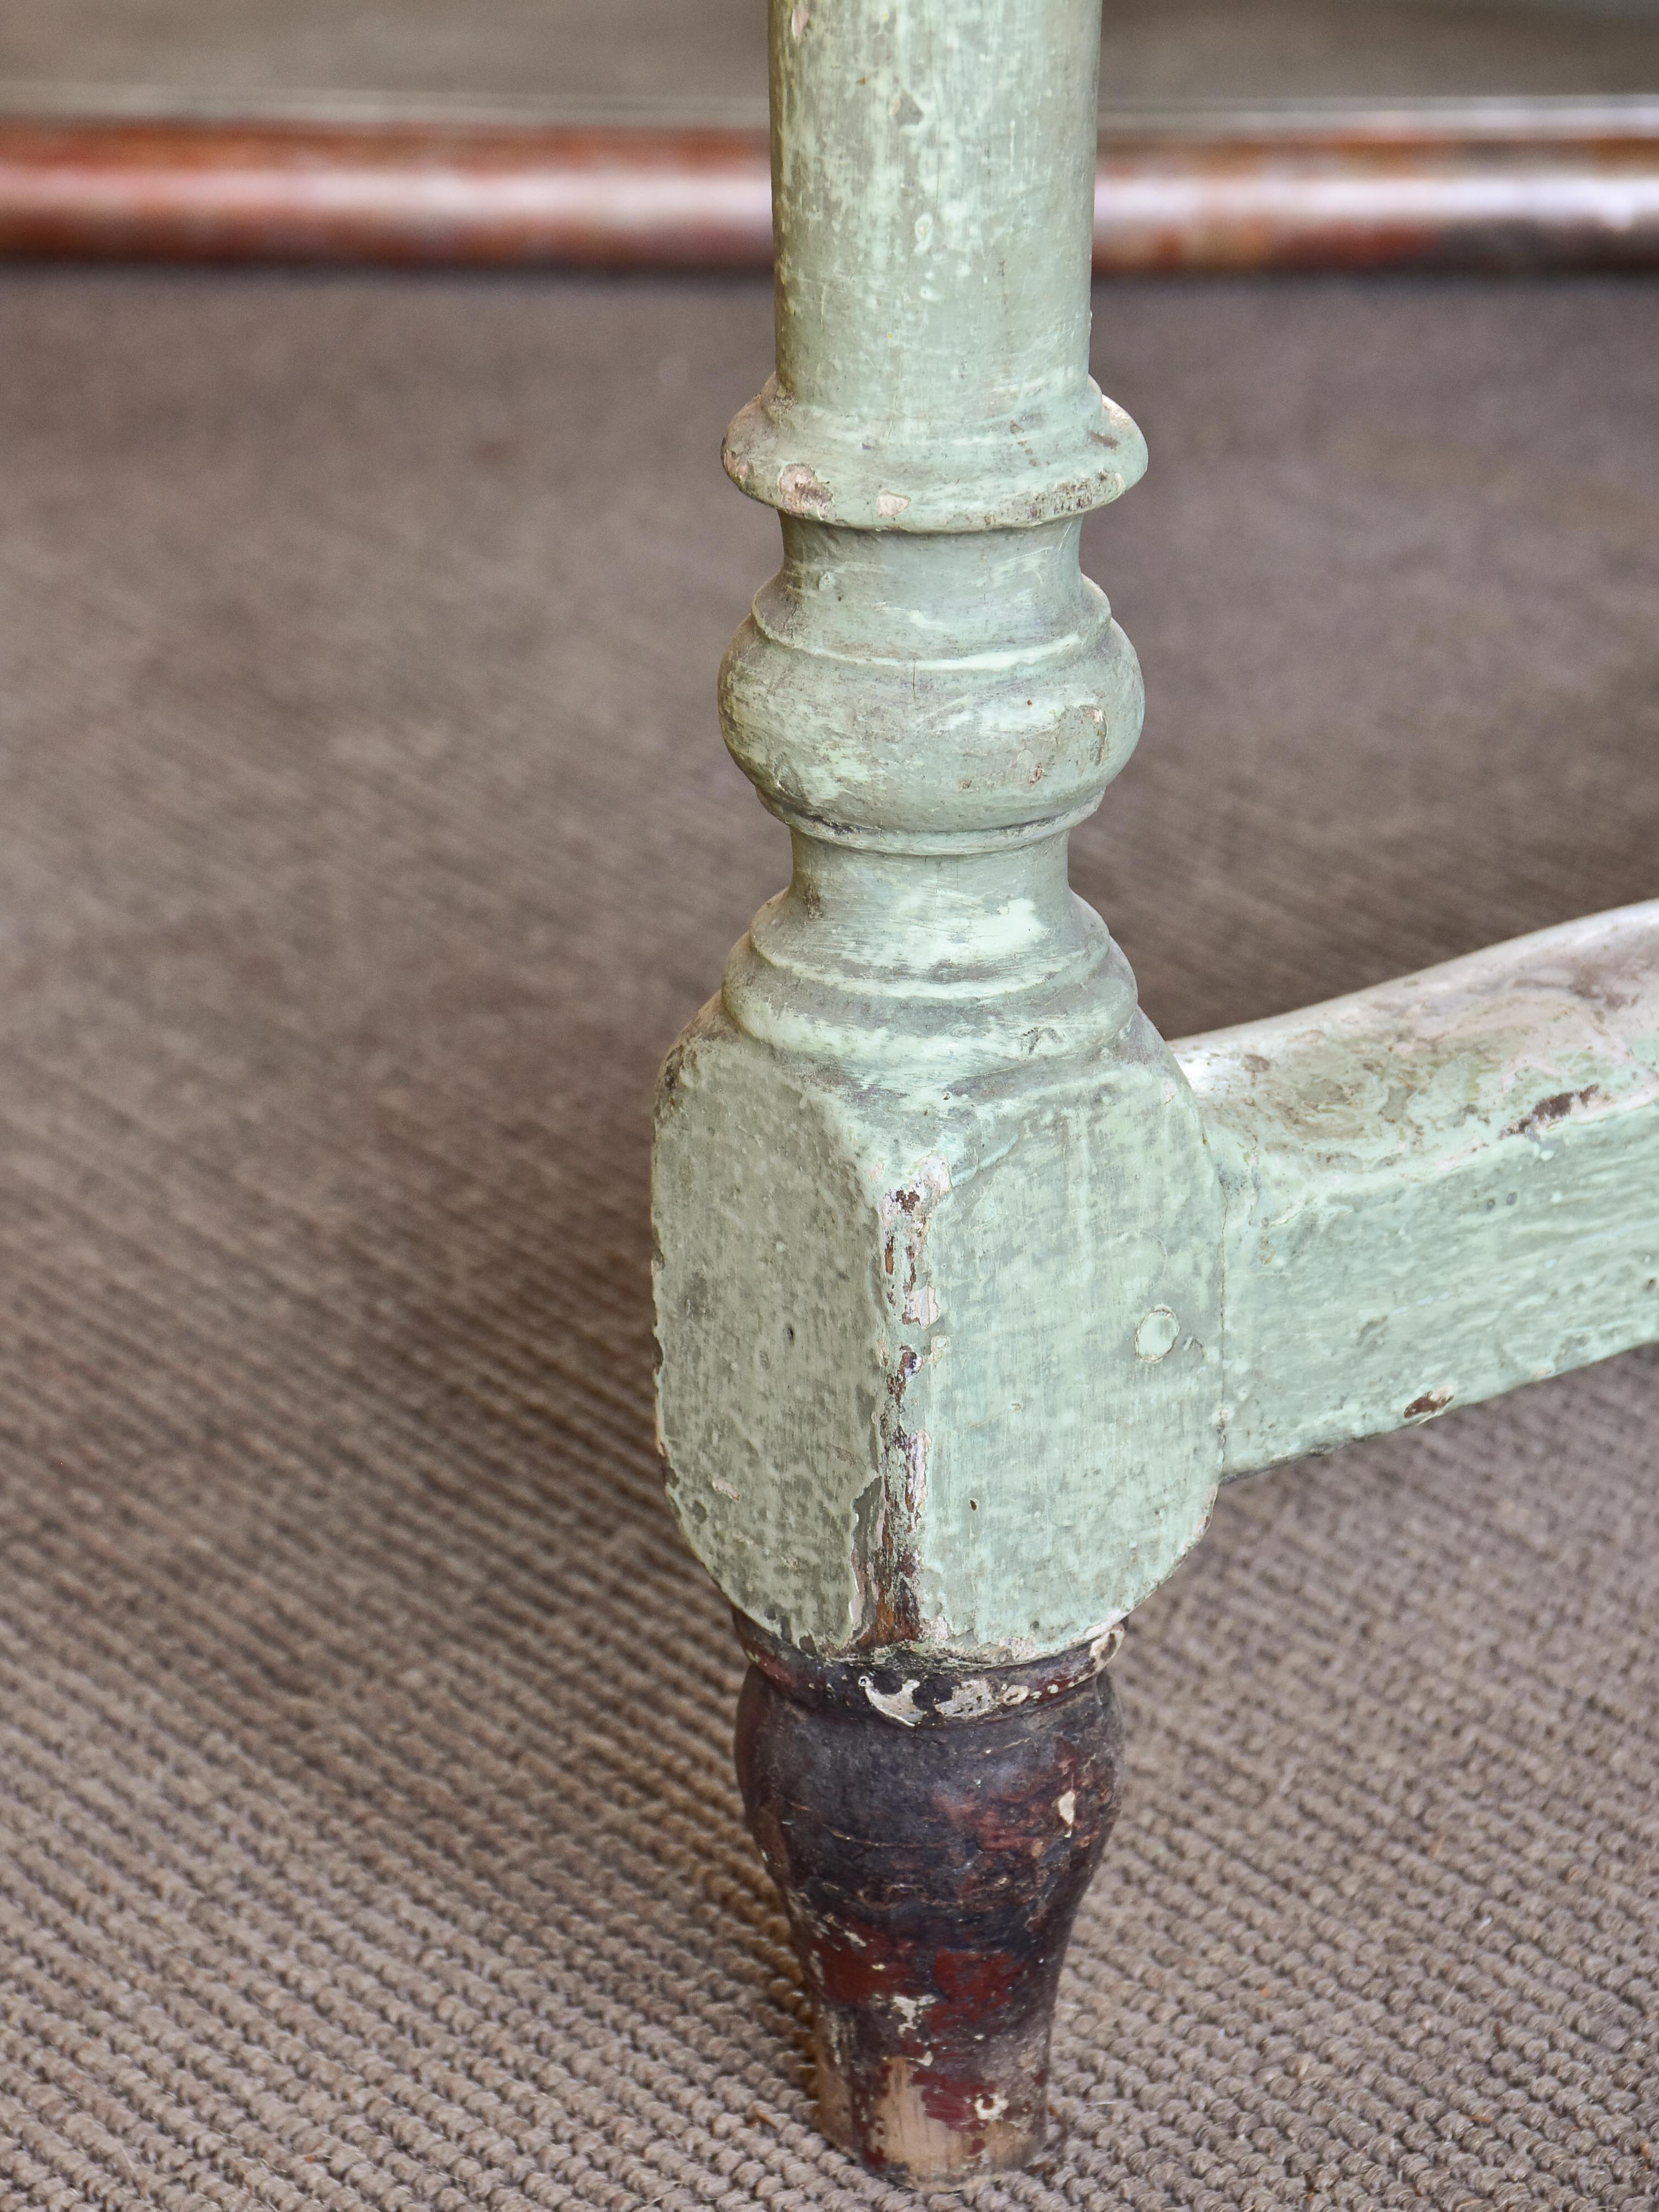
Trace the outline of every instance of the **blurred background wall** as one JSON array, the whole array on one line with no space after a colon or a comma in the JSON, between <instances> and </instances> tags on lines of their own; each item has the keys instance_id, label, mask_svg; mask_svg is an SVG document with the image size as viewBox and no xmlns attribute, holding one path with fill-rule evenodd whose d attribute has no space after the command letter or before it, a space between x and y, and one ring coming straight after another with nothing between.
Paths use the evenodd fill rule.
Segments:
<instances>
[{"instance_id":1,"label":"blurred background wall","mask_svg":"<svg viewBox=\"0 0 1659 2212\"><path fill-rule=\"evenodd\" d=\"M120 100L137 93L238 104L332 97L586 112L647 108L714 118L761 116L765 102L763 0L380 0L345 7L327 0L10 0L0 15L0 82L9 102ZM1103 68L1103 97L1121 102L1659 91L1659 6L1652 0L1107 0Z\"/></svg>"}]
</instances>

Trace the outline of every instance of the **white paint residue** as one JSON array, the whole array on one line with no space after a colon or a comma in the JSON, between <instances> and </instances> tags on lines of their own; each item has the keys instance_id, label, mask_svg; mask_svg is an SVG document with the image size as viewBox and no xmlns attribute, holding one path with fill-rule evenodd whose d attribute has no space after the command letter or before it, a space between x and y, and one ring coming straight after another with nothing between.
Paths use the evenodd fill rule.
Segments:
<instances>
[{"instance_id":1,"label":"white paint residue","mask_svg":"<svg viewBox=\"0 0 1659 2212\"><path fill-rule=\"evenodd\" d=\"M1090 1659L1097 1665L1103 1664L1114 1655L1122 1642L1125 1632L1121 1620L1108 1625L1096 1634L1090 1643Z\"/></svg>"},{"instance_id":2,"label":"white paint residue","mask_svg":"<svg viewBox=\"0 0 1659 2212\"><path fill-rule=\"evenodd\" d=\"M807 463L794 463L782 468L778 479L782 504L786 512L811 516L826 514L833 500L830 489Z\"/></svg>"},{"instance_id":3,"label":"white paint residue","mask_svg":"<svg viewBox=\"0 0 1659 2212\"><path fill-rule=\"evenodd\" d=\"M915 1705L915 1692L920 1686L919 1678L906 1680L898 1692L884 1692L877 1688L870 1676L860 1676L860 1685L872 1705L888 1717L908 1727L915 1726L924 1717Z\"/></svg>"},{"instance_id":4,"label":"white paint residue","mask_svg":"<svg viewBox=\"0 0 1659 2212\"><path fill-rule=\"evenodd\" d=\"M963 1719L979 1717L995 1709L998 1702L988 1681L981 1678L972 1678L960 1684L953 1692L950 1698L941 1703L937 1709L941 1716L954 1719Z\"/></svg>"},{"instance_id":5,"label":"white paint residue","mask_svg":"<svg viewBox=\"0 0 1659 2212\"><path fill-rule=\"evenodd\" d=\"M905 1323L930 1326L939 1318L936 1296L922 1278L923 1255L933 1208L951 1187L948 1164L939 1155L930 1155L917 1164L908 1183L887 1189L881 1202L884 1249L884 1260L888 1291Z\"/></svg>"},{"instance_id":6,"label":"white paint residue","mask_svg":"<svg viewBox=\"0 0 1659 2212\"><path fill-rule=\"evenodd\" d=\"M890 1228L908 1217L925 1231L927 1218L935 1204L952 1188L948 1164L939 1155L930 1155L917 1164L908 1185L888 1189L881 1205L884 1221Z\"/></svg>"},{"instance_id":7,"label":"white paint residue","mask_svg":"<svg viewBox=\"0 0 1659 2212\"><path fill-rule=\"evenodd\" d=\"M916 2032L918 2018L921 2013L936 2000L927 1996L908 1996L895 1993L889 2001L894 2010L899 2014L906 2028L913 2033Z\"/></svg>"},{"instance_id":8,"label":"white paint residue","mask_svg":"<svg viewBox=\"0 0 1659 2212\"><path fill-rule=\"evenodd\" d=\"M905 1438L903 1446L907 1468L906 1494L907 1503L913 1511L919 1511L926 1501L928 1487L928 1458L932 1438L927 1430L918 1430Z\"/></svg>"},{"instance_id":9,"label":"white paint residue","mask_svg":"<svg viewBox=\"0 0 1659 2212\"><path fill-rule=\"evenodd\" d=\"M1055 1802L1055 1807L1064 1826L1069 1831L1073 1826L1076 1805L1076 1794L1074 1790L1067 1790L1060 1795Z\"/></svg>"},{"instance_id":10,"label":"white paint residue","mask_svg":"<svg viewBox=\"0 0 1659 2212\"><path fill-rule=\"evenodd\" d=\"M1150 1364L1162 1360L1174 1347L1180 1335L1180 1326L1176 1316L1170 1308L1161 1305L1153 1308L1143 1316L1136 1329L1134 1342L1137 1357Z\"/></svg>"},{"instance_id":11,"label":"white paint residue","mask_svg":"<svg viewBox=\"0 0 1659 2212\"><path fill-rule=\"evenodd\" d=\"M1005 2095L998 2094L988 2096L975 2098L974 2107L976 2116L983 2122L991 2122L1001 2117L1007 2108L1007 2100Z\"/></svg>"},{"instance_id":12,"label":"white paint residue","mask_svg":"<svg viewBox=\"0 0 1659 2212\"><path fill-rule=\"evenodd\" d=\"M915 1188L925 1199L935 1202L951 1190L951 1182L948 1164L940 1155L930 1155L918 1164L915 1179Z\"/></svg>"}]
</instances>

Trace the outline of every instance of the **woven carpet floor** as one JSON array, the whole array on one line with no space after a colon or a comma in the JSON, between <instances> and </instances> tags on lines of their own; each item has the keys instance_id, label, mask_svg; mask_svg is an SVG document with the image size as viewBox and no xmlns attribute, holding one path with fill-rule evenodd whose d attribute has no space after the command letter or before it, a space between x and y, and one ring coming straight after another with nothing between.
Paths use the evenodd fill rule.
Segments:
<instances>
[{"instance_id":1,"label":"woven carpet floor","mask_svg":"<svg viewBox=\"0 0 1659 2212\"><path fill-rule=\"evenodd\" d=\"M650 1443L645 1172L653 1066L783 865L782 841L719 749L712 672L775 542L717 469L719 429L768 366L763 287L40 272L0 277L0 2206L851 2210L915 2201L857 2172L811 2130L795 1978L737 1812L726 1749L738 1668L720 1608L669 1524ZM975 2196L986 2208L1650 2209L1659 2199L1659 1497L1652 1449L1659 1358L1641 1353L1227 1492L1206 1545L1136 1620L1116 1666L1132 1747L1128 1804L1063 1984L1049 2162ZM1101 373L1150 432L1153 473L1088 543L1145 660L1152 705L1141 751L1077 845L1077 880L1110 916L1169 1034L1274 1010L1659 888L1658 288L1318 283L1119 288L1097 303Z\"/></svg>"}]
</instances>

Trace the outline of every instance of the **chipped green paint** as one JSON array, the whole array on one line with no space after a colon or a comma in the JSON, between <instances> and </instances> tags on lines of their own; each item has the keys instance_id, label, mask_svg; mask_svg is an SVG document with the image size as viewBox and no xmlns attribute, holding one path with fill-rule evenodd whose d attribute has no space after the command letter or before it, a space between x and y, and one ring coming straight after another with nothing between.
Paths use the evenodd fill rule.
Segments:
<instances>
[{"instance_id":1,"label":"chipped green paint","mask_svg":"<svg viewBox=\"0 0 1659 2212\"><path fill-rule=\"evenodd\" d=\"M657 1192L663 1244L661 1407L678 1507L693 1543L732 1601L781 1635L824 1652L921 1642L988 1661L1061 1650L1109 1626L1162 1579L1204 1524L1220 1470L1217 1426L1220 1200L1190 1097L1164 1048L1138 1014L1102 1049L956 1080L889 1053L880 1068L778 1052L745 1035L717 1004L684 1039L665 1079Z\"/></svg>"},{"instance_id":2,"label":"chipped green paint","mask_svg":"<svg viewBox=\"0 0 1659 2212\"><path fill-rule=\"evenodd\" d=\"M726 656L720 703L730 749L794 839L793 881L760 915L665 1075L656 1167L662 1425L682 1521L721 1587L752 1617L821 1651L920 1640L977 1656L1053 1650L1108 1627L1162 1578L1204 1524L1216 1483L1220 1194L1181 1073L1136 1010L1133 981L1103 927L1066 885L1066 832L1096 806L1139 734L1139 672L1103 594L1079 572L1079 514L1114 499L1145 467L1140 436L1087 374L1098 0L882 6L858 0L809 0L772 9L779 369L726 441L733 479L781 511L784 560Z\"/></svg>"},{"instance_id":3,"label":"chipped green paint","mask_svg":"<svg viewBox=\"0 0 1659 2212\"><path fill-rule=\"evenodd\" d=\"M1329 1004L1176 1045L1193 1083L1228 1194L1224 1333L1226 1469L1231 1475L1443 1413L1659 1337L1659 902L1565 925Z\"/></svg>"},{"instance_id":4,"label":"chipped green paint","mask_svg":"<svg viewBox=\"0 0 1659 2212\"><path fill-rule=\"evenodd\" d=\"M1090 511L1114 497L1141 472L1146 455L1134 426L1089 381L1088 362L1100 0L772 0L770 45L777 374L731 427L726 466L744 489L792 515L842 526L925 533L1016 526Z\"/></svg>"},{"instance_id":5,"label":"chipped green paint","mask_svg":"<svg viewBox=\"0 0 1659 2212\"><path fill-rule=\"evenodd\" d=\"M729 473L780 513L784 559L726 655L720 703L730 750L793 836L792 884L762 911L663 1073L654 1166L660 1428L682 1525L721 1589L755 1620L820 1654L912 1645L988 1662L1049 1654L1105 1632L1166 1576L1202 1530L1223 1475L1436 1412L1656 1334L1656 909L1577 927L1577 982L1550 981L1563 933L1354 1000L1170 1049L1144 1020L1122 957L1066 883L1066 833L1097 805L1139 734L1141 693L1133 652L1078 564L1079 516L1132 485L1145 464L1139 433L1087 378L1097 0L773 0L778 374L728 434Z\"/></svg>"}]
</instances>

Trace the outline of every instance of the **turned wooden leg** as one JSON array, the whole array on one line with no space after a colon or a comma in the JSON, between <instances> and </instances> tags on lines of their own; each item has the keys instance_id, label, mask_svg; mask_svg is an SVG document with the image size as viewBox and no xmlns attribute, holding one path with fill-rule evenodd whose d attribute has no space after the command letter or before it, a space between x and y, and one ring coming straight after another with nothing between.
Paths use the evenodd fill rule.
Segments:
<instances>
[{"instance_id":1,"label":"turned wooden leg","mask_svg":"<svg viewBox=\"0 0 1659 2212\"><path fill-rule=\"evenodd\" d=\"M1048 2049L1057 1982L1074 1917L1116 1815L1122 1728L1104 1662L1113 1637L1036 1663L999 1669L812 1660L738 1620L751 1663L738 1709L737 1763L751 1831L783 1898L815 2008L818 2104L824 2132L874 2170L915 2182L935 2182L1023 2165L1040 2145L1046 2127Z\"/></svg>"},{"instance_id":2,"label":"turned wooden leg","mask_svg":"<svg viewBox=\"0 0 1659 2212\"><path fill-rule=\"evenodd\" d=\"M780 517L783 560L727 650L719 695L727 746L793 841L791 884L762 908L662 1072L653 1154L659 1435L681 1527L742 1621L753 1665L743 1700L738 1755L752 1829L785 1899L815 2004L823 2125L875 2168L924 2182L1019 2165L1042 2136L1049 2018L1066 1935L1115 1808L1118 1723L1101 1668L1111 1634L1204 1532L1221 1478L1436 1413L1659 1333L1654 1166L1659 1123L1659 969L1644 909L1170 1050L1137 1008L1133 979L1103 921L1069 890L1066 842L1131 754L1142 710L1134 653L1079 562L1082 520L1133 485L1146 462L1140 434L1088 375L1100 0L770 0L777 369L727 431L726 471Z\"/></svg>"}]
</instances>

